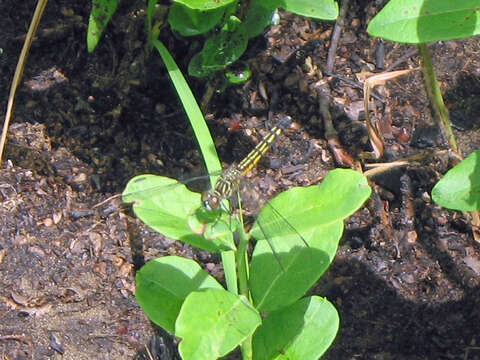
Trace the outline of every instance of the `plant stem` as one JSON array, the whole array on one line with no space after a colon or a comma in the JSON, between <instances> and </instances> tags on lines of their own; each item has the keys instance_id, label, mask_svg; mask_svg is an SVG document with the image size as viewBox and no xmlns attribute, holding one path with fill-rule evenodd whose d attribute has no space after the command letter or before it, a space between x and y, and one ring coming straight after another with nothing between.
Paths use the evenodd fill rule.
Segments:
<instances>
[{"instance_id":1,"label":"plant stem","mask_svg":"<svg viewBox=\"0 0 480 360\"><path fill-rule=\"evenodd\" d=\"M247 251L249 238L245 232L245 230L242 213L241 200L240 195L237 193L239 204L239 225L235 232L235 234L238 239L238 244L236 256L239 288L239 293L247 298L250 303L252 302L249 291L248 282L248 260ZM241 344L242 360L251 360L253 356L252 343L252 336L248 336Z\"/></svg>"},{"instance_id":2,"label":"plant stem","mask_svg":"<svg viewBox=\"0 0 480 360\"><path fill-rule=\"evenodd\" d=\"M242 359L245 360L251 360L253 357L252 340L252 336L250 336L242 343L241 347L242 353Z\"/></svg>"},{"instance_id":3,"label":"plant stem","mask_svg":"<svg viewBox=\"0 0 480 360\"><path fill-rule=\"evenodd\" d=\"M9 126L10 120L13 115L14 104L18 86L20 85L23 72L29 51L30 48L39 23L42 17L45 8L47 4L47 0L39 0L38 2L27 33L16 67L8 99L7 107L3 129L0 140L0 165L2 160L4 149L6 145L8 128Z\"/></svg>"},{"instance_id":4,"label":"plant stem","mask_svg":"<svg viewBox=\"0 0 480 360\"><path fill-rule=\"evenodd\" d=\"M224 269L225 275L225 279L228 291L238 295L237 277L236 270L235 272L236 267L235 260L236 262L235 255L235 251L221 251L222 264Z\"/></svg>"},{"instance_id":5,"label":"plant stem","mask_svg":"<svg viewBox=\"0 0 480 360\"><path fill-rule=\"evenodd\" d=\"M248 264L247 251L248 239L243 228L243 223L239 230L236 231L239 240L237 252L237 260L239 283L239 291L240 295L244 295L248 299L250 300L249 294L248 281Z\"/></svg>"},{"instance_id":6,"label":"plant stem","mask_svg":"<svg viewBox=\"0 0 480 360\"><path fill-rule=\"evenodd\" d=\"M423 60L423 64L422 69L430 102L435 112L439 118L439 124L448 141L450 148L458 154L458 148L449 117L448 112L445 106L439 85L436 77L434 71L430 55L425 43L420 43L418 47Z\"/></svg>"}]
</instances>

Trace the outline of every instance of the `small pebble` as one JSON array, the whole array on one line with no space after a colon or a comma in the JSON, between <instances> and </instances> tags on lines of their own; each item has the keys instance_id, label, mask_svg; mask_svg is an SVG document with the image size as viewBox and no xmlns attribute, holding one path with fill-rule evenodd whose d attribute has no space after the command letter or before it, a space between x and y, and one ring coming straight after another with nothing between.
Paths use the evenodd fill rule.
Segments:
<instances>
[{"instance_id":1,"label":"small pebble","mask_svg":"<svg viewBox=\"0 0 480 360\"><path fill-rule=\"evenodd\" d=\"M54 223L54 222L52 218L47 218L42 221L43 225L47 227L51 227Z\"/></svg>"}]
</instances>

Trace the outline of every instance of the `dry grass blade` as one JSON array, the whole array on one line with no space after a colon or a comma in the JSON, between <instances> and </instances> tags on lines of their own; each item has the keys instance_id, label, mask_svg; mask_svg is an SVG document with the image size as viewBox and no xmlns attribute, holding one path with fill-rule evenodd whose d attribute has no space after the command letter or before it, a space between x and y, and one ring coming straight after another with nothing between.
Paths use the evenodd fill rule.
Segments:
<instances>
[{"instance_id":1,"label":"dry grass blade","mask_svg":"<svg viewBox=\"0 0 480 360\"><path fill-rule=\"evenodd\" d=\"M384 84L388 80L392 79L399 76L405 75L413 71L420 70L417 68L414 69L402 70L390 72L382 73L369 77L364 83L364 105L365 111L366 125L369 136L370 142L372 146L375 158L378 159L382 157L384 152L385 145L382 137L378 129L377 125L372 123L369 113L369 105L370 93L373 88L377 85Z\"/></svg>"},{"instance_id":2,"label":"dry grass blade","mask_svg":"<svg viewBox=\"0 0 480 360\"><path fill-rule=\"evenodd\" d=\"M24 44L16 68L10 90L4 124L0 141L0 163L1 163L6 142L8 128L13 112L15 97L18 86L20 83L27 57L31 44L44 10L48 0L39 0L36 7Z\"/></svg>"}]
</instances>

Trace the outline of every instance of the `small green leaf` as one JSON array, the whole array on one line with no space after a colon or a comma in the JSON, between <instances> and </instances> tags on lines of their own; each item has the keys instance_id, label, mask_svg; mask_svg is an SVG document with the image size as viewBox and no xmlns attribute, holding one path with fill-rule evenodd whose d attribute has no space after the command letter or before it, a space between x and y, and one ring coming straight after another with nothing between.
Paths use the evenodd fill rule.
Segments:
<instances>
[{"instance_id":1,"label":"small green leaf","mask_svg":"<svg viewBox=\"0 0 480 360\"><path fill-rule=\"evenodd\" d=\"M285 5L284 8L287 11L292 12L296 14L318 19L331 20L335 20L338 16L339 11L338 8L338 4L333 0L284 0Z\"/></svg>"},{"instance_id":2,"label":"small green leaf","mask_svg":"<svg viewBox=\"0 0 480 360\"><path fill-rule=\"evenodd\" d=\"M190 61L188 67L188 71L189 75L200 78L204 78L212 75L218 70L214 69L208 69L204 67L203 66L202 61L203 63L203 54L204 53L200 52L194 55Z\"/></svg>"},{"instance_id":3,"label":"small green leaf","mask_svg":"<svg viewBox=\"0 0 480 360\"><path fill-rule=\"evenodd\" d=\"M320 358L332 343L337 333L339 326L339 316L334 306L326 299L317 296L313 296L299 301L287 307L269 314L255 333L253 341L253 348L254 358L259 360L288 359L316 360Z\"/></svg>"},{"instance_id":4,"label":"small green leaf","mask_svg":"<svg viewBox=\"0 0 480 360\"><path fill-rule=\"evenodd\" d=\"M478 0L464 0L460 1L444 0L391 0L372 20L368 26L367 30L370 35L380 37L394 41L408 43L422 43L463 38L480 34L480 4Z\"/></svg>"},{"instance_id":5,"label":"small green leaf","mask_svg":"<svg viewBox=\"0 0 480 360\"><path fill-rule=\"evenodd\" d=\"M250 67L248 63L242 64L239 65L237 61L237 65L235 70L232 69L225 72L225 77L229 83L234 84L240 84L244 83L248 80L250 79L252 73ZM240 69L240 65L244 67Z\"/></svg>"},{"instance_id":6,"label":"small green leaf","mask_svg":"<svg viewBox=\"0 0 480 360\"><path fill-rule=\"evenodd\" d=\"M136 274L136 286L135 297L142 309L151 320L171 334L175 334L175 322L179 313L183 302L190 293L197 290L210 288L223 289L221 285L211 276L204 271L195 261L177 256L167 256L147 262Z\"/></svg>"},{"instance_id":7,"label":"small green leaf","mask_svg":"<svg viewBox=\"0 0 480 360\"><path fill-rule=\"evenodd\" d=\"M92 0L92 9L90 13L89 22L87 32L87 44L88 52L93 52L97 45L102 34L104 30L108 24L116 9L118 4L118 0Z\"/></svg>"},{"instance_id":8,"label":"small green leaf","mask_svg":"<svg viewBox=\"0 0 480 360\"><path fill-rule=\"evenodd\" d=\"M475 211L480 209L480 149L471 154L465 159L447 172L445 176L438 182L432 190L432 198L436 203L445 208L464 211Z\"/></svg>"},{"instance_id":9,"label":"small green leaf","mask_svg":"<svg viewBox=\"0 0 480 360\"><path fill-rule=\"evenodd\" d=\"M250 336L261 323L260 315L248 302L244 297L238 296L224 290L210 289L209 290L193 292L185 299L175 325L176 329L175 335L182 338L178 348L183 360L216 359L227 354Z\"/></svg>"},{"instance_id":10,"label":"small green leaf","mask_svg":"<svg viewBox=\"0 0 480 360\"><path fill-rule=\"evenodd\" d=\"M254 0L250 2L247 14L244 21L245 27L249 39L259 35L264 31L266 27L270 25L272 21L272 16L276 9L284 4L284 0Z\"/></svg>"},{"instance_id":11,"label":"small green leaf","mask_svg":"<svg viewBox=\"0 0 480 360\"><path fill-rule=\"evenodd\" d=\"M124 203L133 203L133 209L137 217L141 219L145 224L169 238L182 241L201 249L217 252L235 249L232 233L227 231L222 232L224 236L209 236L208 240L203 236L210 226L219 227L221 223L230 223L230 219L222 213L206 213L201 206L201 195L187 189L185 185L179 183L174 179L148 174L135 177L129 181L122 195Z\"/></svg>"},{"instance_id":12,"label":"small green leaf","mask_svg":"<svg viewBox=\"0 0 480 360\"><path fill-rule=\"evenodd\" d=\"M239 19L233 16L231 16L228 21L219 32L208 38L201 52L197 55L201 57L201 64L202 72L207 72L221 70L236 61L244 52L247 46L248 38L245 28ZM189 64L189 73L193 75L194 73ZM199 62L199 58L197 57L195 64ZM193 58L191 62L194 62Z\"/></svg>"},{"instance_id":13,"label":"small green leaf","mask_svg":"<svg viewBox=\"0 0 480 360\"><path fill-rule=\"evenodd\" d=\"M208 9L200 9L190 8L179 3L175 2L170 9L168 17L168 21L173 29L183 36L195 36L207 32L220 23L227 8L223 7Z\"/></svg>"}]
</instances>

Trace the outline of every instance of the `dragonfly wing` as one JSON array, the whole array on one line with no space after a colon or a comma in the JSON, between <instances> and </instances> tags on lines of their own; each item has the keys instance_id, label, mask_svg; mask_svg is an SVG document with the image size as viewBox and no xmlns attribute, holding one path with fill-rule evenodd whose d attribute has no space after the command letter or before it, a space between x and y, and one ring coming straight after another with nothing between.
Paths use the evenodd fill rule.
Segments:
<instances>
[{"instance_id":1,"label":"dragonfly wing","mask_svg":"<svg viewBox=\"0 0 480 360\"><path fill-rule=\"evenodd\" d=\"M122 195L124 202L133 203L133 209L136 215L146 224L155 230L170 238L188 243L199 248L217 252L234 248L232 236L211 237L209 241L203 236L209 226L219 221L219 214L209 214L201 209L201 194L190 191L184 184L178 182L174 179L148 174L138 176L131 179Z\"/></svg>"},{"instance_id":2,"label":"dragonfly wing","mask_svg":"<svg viewBox=\"0 0 480 360\"><path fill-rule=\"evenodd\" d=\"M250 216L254 216L258 214L260 210L262 205L264 202L260 193L256 187L250 182L246 178L241 180L239 190L240 194L242 203L242 210L246 215ZM235 199L231 199L235 201L237 196L235 196ZM235 202L232 203L235 204Z\"/></svg>"}]
</instances>

